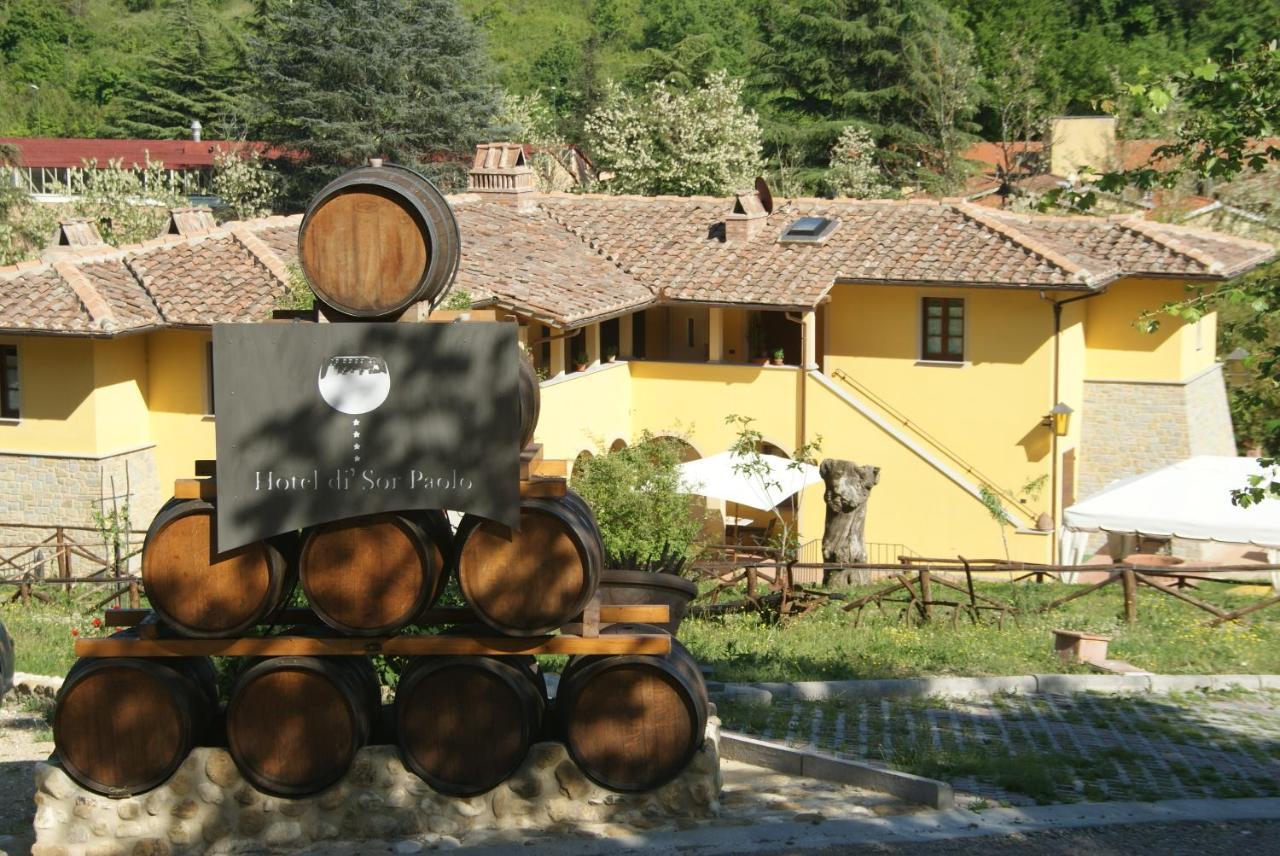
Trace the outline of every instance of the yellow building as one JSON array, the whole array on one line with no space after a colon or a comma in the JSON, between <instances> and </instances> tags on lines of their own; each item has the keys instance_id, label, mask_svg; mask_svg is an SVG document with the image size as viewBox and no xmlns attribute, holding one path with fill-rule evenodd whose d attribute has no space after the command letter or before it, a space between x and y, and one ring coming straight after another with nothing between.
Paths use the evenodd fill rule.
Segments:
<instances>
[{"instance_id":1,"label":"yellow building","mask_svg":"<svg viewBox=\"0 0 1280 856\"><path fill-rule=\"evenodd\" d=\"M478 190L450 198L464 239L457 289L514 317L544 379L538 439L548 456L572 459L652 433L682 436L690 456L720 453L734 440L728 414L752 417L771 448L786 454L821 435L821 455L880 467L866 522L873 560L898 554L998 556L1050 561L1062 508L1113 480L1195 454L1235 453L1211 315L1190 325L1166 318L1154 335L1136 330L1136 317L1184 294L1187 284L1212 286L1272 257L1267 244L1139 220L1018 216L962 203L763 200L751 192L730 199L617 197ZM136 248L82 247L0 275L0 346L15 407L0 426L0 524L69 522L101 494L100 473L115 475L118 493L126 460L136 522L145 524L173 478L190 474L192 460L214 456L208 352L210 322L263 320L283 290L299 217L204 227ZM802 541L821 539L824 513L821 484L803 495L798 511ZM982 501L984 492L998 496L1014 526L1001 530ZM1047 418L1060 404L1073 411L1063 434ZM48 485L53 500L33 502L34 484ZM488 187L480 169L472 187ZM779 365L761 363L780 350Z\"/></svg>"}]
</instances>

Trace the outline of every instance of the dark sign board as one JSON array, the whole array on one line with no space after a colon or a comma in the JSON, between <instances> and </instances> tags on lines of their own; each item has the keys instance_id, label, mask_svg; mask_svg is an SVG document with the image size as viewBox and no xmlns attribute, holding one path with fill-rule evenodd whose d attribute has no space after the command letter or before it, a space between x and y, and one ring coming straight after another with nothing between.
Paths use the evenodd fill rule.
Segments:
<instances>
[{"instance_id":1,"label":"dark sign board","mask_svg":"<svg viewBox=\"0 0 1280 856\"><path fill-rule=\"evenodd\" d=\"M384 511L439 508L469 512L515 526L519 516L519 428L517 420L517 349L515 324L479 323L289 323L216 325L213 332L218 544L219 552L309 525Z\"/></svg>"}]
</instances>

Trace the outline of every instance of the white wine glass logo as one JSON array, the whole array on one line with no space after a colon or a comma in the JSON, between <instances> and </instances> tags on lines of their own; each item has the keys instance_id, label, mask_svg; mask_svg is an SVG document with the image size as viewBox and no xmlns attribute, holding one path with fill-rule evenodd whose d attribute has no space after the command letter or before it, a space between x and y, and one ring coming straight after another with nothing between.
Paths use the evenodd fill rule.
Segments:
<instances>
[{"instance_id":1,"label":"white wine glass logo","mask_svg":"<svg viewBox=\"0 0 1280 856\"><path fill-rule=\"evenodd\" d=\"M318 386L321 397L333 408L342 413L356 417L371 412L383 404L388 397L391 383L389 370L384 358L373 356L333 356L328 359L319 371ZM360 420L356 418L352 422L354 460L358 463L361 459Z\"/></svg>"}]
</instances>

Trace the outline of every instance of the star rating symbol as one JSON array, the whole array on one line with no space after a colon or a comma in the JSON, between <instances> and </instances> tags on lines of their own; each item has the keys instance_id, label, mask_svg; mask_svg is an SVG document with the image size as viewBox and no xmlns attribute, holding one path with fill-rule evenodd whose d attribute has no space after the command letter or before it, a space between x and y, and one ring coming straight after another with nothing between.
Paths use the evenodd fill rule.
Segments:
<instances>
[{"instance_id":1,"label":"star rating symbol","mask_svg":"<svg viewBox=\"0 0 1280 856\"><path fill-rule=\"evenodd\" d=\"M360 424L360 420L357 418L358 419L353 419L353 424L354 426L358 426Z\"/></svg>"},{"instance_id":2,"label":"star rating symbol","mask_svg":"<svg viewBox=\"0 0 1280 856\"><path fill-rule=\"evenodd\" d=\"M361 460L360 456L356 455L354 458L354 462L359 463Z\"/></svg>"},{"instance_id":3,"label":"star rating symbol","mask_svg":"<svg viewBox=\"0 0 1280 856\"><path fill-rule=\"evenodd\" d=\"M353 437L355 438L359 438L360 436L360 432L356 431L357 432L353 432Z\"/></svg>"},{"instance_id":4,"label":"star rating symbol","mask_svg":"<svg viewBox=\"0 0 1280 856\"><path fill-rule=\"evenodd\" d=\"M359 443L355 443L354 445L354 449L358 451L361 447Z\"/></svg>"}]
</instances>

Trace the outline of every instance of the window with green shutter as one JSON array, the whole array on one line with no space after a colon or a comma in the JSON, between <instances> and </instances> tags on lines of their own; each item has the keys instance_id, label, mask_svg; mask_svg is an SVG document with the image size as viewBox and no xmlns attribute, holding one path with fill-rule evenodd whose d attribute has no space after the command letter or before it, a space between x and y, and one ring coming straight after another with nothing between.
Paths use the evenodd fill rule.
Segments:
<instances>
[{"instance_id":1,"label":"window with green shutter","mask_svg":"<svg viewBox=\"0 0 1280 856\"><path fill-rule=\"evenodd\" d=\"M964 362L964 331L965 325L964 300L960 298L924 298L922 304L922 360Z\"/></svg>"}]
</instances>

